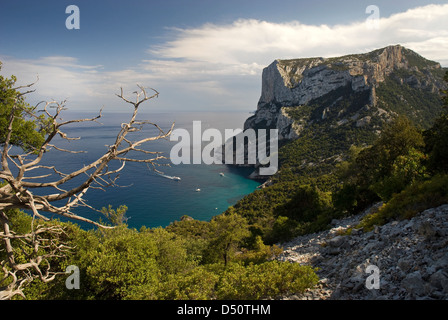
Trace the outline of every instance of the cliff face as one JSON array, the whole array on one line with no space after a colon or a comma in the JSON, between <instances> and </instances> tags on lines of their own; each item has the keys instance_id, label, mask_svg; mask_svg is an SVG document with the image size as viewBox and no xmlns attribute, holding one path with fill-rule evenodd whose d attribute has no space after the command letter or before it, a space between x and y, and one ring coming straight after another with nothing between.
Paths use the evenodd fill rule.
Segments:
<instances>
[{"instance_id":1,"label":"cliff face","mask_svg":"<svg viewBox=\"0 0 448 320\"><path fill-rule=\"evenodd\" d=\"M444 72L439 63L427 60L416 53L399 45L379 49L365 54L357 54L334 58L311 58L287 60L276 60L262 71L262 90L255 115L246 120L245 128L278 128L280 133L280 139L293 139L298 138L303 127L300 123L301 119L289 116L285 107L294 107L298 109L304 106L320 104L321 109L319 114L314 113L314 117L306 120L311 121L323 120L333 113L331 119L336 120L337 125L348 125L353 124L358 127L370 123L375 116L385 120L394 114L402 112L394 109L393 97L386 96L387 89L392 86L388 82L404 87L424 92L421 101L406 101L412 118L412 111L417 120L420 116L418 110L411 110L418 108L418 103L425 103L423 96L432 95L436 96L443 85L442 77ZM359 95L367 98L363 100L350 100L351 106L347 108L336 108L339 100L339 107L347 98ZM397 97L406 100L407 98L403 93L397 92ZM370 111L366 113L362 110L367 106ZM324 98L325 102L319 101ZM332 95L332 99L327 98Z\"/></svg>"}]
</instances>

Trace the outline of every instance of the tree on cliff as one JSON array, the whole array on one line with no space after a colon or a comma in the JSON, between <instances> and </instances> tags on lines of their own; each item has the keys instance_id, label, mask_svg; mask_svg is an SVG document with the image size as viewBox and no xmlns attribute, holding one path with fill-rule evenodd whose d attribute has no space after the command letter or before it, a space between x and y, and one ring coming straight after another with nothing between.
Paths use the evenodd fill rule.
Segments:
<instances>
[{"instance_id":1,"label":"tree on cliff","mask_svg":"<svg viewBox=\"0 0 448 320\"><path fill-rule=\"evenodd\" d=\"M440 117L435 120L433 127L426 131L425 134L426 151L427 151L429 155L428 164L431 170L436 172L440 171L448 173L448 89L444 89L446 90L442 90L442 99L444 103L444 109ZM444 79L448 87L448 70L444 77Z\"/></svg>"},{"instance_id":2,"label":"tree on cliff","mask_svg":"<svg viewBox=\"0 0 448 320\"><path fill-rule=\"evenodd\" d=\"M145 120L137 120L138 109L142 103L158 96L158 92L152 88L153 94L149 95L147 90L140 85L134 102L123 96L123 90L116 96L134 108L129 121L122 123L114 142L109 146L107 151L95 161L73 172L64 172L63 168L43 164L43 159L59 152L74 154L82 151L68 150L57 146L61 141L81 139L70 137L64 132L66 127L72 124L86 122L96 122L101 116L101 110L97 117L64 121L61 117L66 102L49 101L30 107L24 100L25 95L34 91L30 89L35 83L24 86L15 86L16 79L13 75L10 79L0 76L0 143L1 147L0 196L0 239L2 247L0 251L1 265L3 273L0 277L0 299L9 299L18 294L23 296L22 287L37 278L44 282L52 281L59 272L51 267L52 258L63 256L70 250L64 241L64 229L58 225L45 223L49 219L44 212L78 221L86 222L102 228L110 228L73 212L74 207L85 206L95 210L82 199L89 189L104 189L109 186L116 185L116 180L127 162L136 162L156 166L161 159L165 159L160 152L147 151L141 146L149 142L168 137L171 133L173 126L165 132L158 125ZM24 233L14 229L8 216L20 209L30 210L33 219L29 231ZM138 132L148 125L158 129L158 135L133 140L132 133ZM145 157L136 157L141 153ZM112 168L112 162L118 163Z\"/></svg>"}]
</instances>

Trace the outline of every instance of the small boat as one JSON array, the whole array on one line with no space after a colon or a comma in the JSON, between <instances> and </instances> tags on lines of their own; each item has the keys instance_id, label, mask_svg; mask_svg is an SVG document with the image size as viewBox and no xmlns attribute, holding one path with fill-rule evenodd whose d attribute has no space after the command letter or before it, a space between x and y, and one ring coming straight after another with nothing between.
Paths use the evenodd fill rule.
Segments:
<instances>
[{"instance_id":1,"label":"small boat","mask_svg":"<svg viewBox=\"0 0 448 320\"><path fill-rule=\"evenodd\" d=\"M220 176L224 176L224 172L223 174L221 171Z\"/></svg>"},{"instance_id":2,"label":"small boat","mask_svg":"<svg viewBox=\"0 0 448 320\"><path fill-rule=\"evenodd\" d=\"M202 190L199 188L198 188L194 191L199 192Z\"/></svg>"},{"instance_id":3,"label":"small boat","mask_svg":"<svg viewBox=\"0 0 448 320\"><path fill-rule=\"evenodd\" d=\"M171 178L174 180L180 181L182 179L180 177L174 176Z\"/></svg>"}]
</instances>

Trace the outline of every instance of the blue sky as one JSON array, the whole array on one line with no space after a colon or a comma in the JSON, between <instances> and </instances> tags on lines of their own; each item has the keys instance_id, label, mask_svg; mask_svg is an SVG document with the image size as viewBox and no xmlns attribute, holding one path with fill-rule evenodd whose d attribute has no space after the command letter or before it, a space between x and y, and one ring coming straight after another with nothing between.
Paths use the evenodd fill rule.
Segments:
<instances>
[{"instance_id":1,"label":"blue sky","mask_svg":"<svg viewBox=\"0 0 448 320\"><path fill-rule=\"evenodd\" d=\"M233 110L250 111L255 109L260 94L262 69L278 58L295 58L311 56L331 56L365 52L388 45L400 43L430 59L441 62L443 66L448 66L448 8L446 1L409 0L405 1L282 1L245 0L209 1L204 0L124 1L10 1L0 0L0 58L3 75L16 74L21 84L32 82L39 76L36 93L29 97L30 102L54 99L67 99L70 110L95 110L102 106L108 111L122 111L122 105L116 96L121 86L129 93L136 89L136 84L156 88L160 93L159 99L152 101L148 111ZM80 30L69 30L64 26L68 16L65 12L66 6L77 5L80 11ZM365 9L370 5L376 5L379 10L379 29L367 29L366 20L369 16Z\"/></svg>"}]
</instances>

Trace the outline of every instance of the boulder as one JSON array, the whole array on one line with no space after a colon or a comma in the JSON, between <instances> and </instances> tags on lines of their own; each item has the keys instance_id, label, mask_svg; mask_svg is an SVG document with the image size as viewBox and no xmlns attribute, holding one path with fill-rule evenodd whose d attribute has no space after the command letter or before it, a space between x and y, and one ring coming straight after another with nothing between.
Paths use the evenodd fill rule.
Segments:
<instances>
[{"instance_id":1,"label":"boulder","mask_svg":"<svg viewBox=\"0 0 448 320\"><path fill-rule=\"evenodd\" d=\"M328 241L327 243L329 246L334 248L338 247L338 248L342 246L346 243L347 240L345 236L336 236Z\"/></svg>"},{"instance_id":2,"label":"boulder","mask_svg":"<svg viewBox=\"0 0 448 320\"><path fill-rule=\"evenodd\" d=\"M401 284L402 286L409 294L414 295L420 296L424 295L425 291L425 283L423 280L419 271L415 271L415 272L409 274L402 280Z\"/></svg>"}]
</instances>

